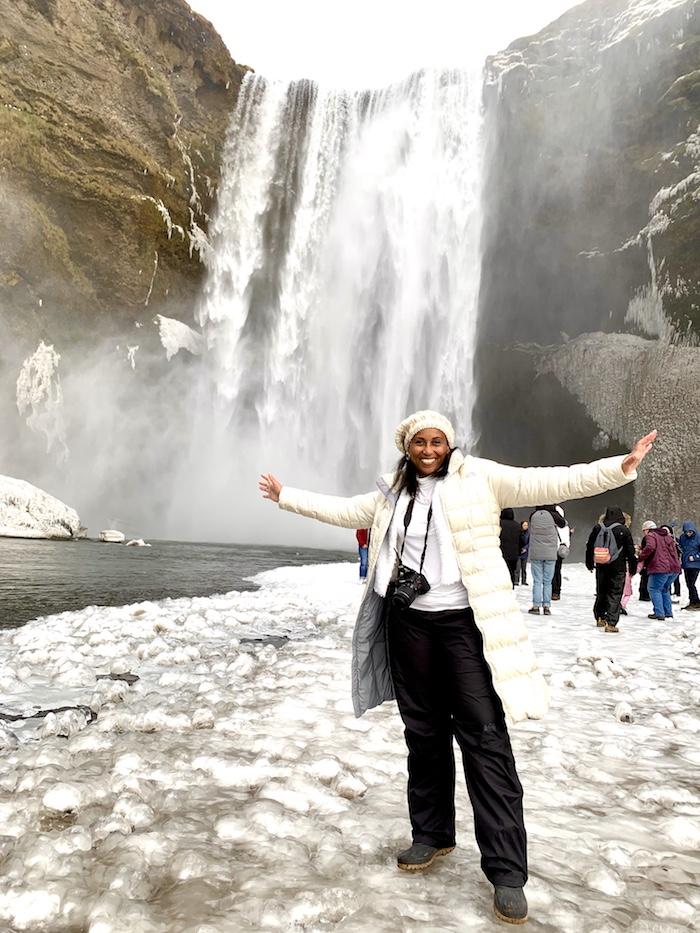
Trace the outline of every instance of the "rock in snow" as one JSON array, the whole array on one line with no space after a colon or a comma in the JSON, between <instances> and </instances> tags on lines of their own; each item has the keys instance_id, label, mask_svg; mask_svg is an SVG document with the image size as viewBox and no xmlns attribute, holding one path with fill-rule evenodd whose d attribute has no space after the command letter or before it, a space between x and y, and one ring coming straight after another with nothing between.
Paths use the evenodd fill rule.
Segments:
<instances>
[{"instance_id":1,"label":"rock in snow","mask_svg":"<svg viewBox=\"0 0 700 933\"><path fill-rule=\"evenodd\" d=\"M125 540L125 534L119 531L113 529L101 530L99 536L99 541L110 543L123 543Z\"/></svg>"},{"instance_id":2,"label":"rock in snow","mask_svg":"<svg viewBox=\"0 0 700 933\"><path fill-rule=\"evenodd\" d=\"M6 476L0 475L0 536L24 538L66 539L80 536L81 532L80 520L77 512L53 496L25 481Z\"/></svg>"}]
</instances>

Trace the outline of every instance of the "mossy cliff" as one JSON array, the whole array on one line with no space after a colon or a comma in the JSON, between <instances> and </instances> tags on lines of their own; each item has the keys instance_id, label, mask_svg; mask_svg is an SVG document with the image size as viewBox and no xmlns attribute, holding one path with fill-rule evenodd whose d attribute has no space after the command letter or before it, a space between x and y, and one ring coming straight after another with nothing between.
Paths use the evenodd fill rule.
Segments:
<instances>
[{"instance_id":1,"label":"mossy cliff","mask_svg":"<svg viewBox=\"0 0 700 933\"><path fill-rule=\"evenodd\" d=\"M171 316L190 311L204 271L199 258L218 182L219 164L229 118L246 68L236 64L212 26L179 0L0 0L0 198L3 220L0 236L0 323L19 344L36 345L37 339L78 338L98 328L117 330L166 303Z\"/></svg>"},{"instance_id":2,"label":"mossy cliff","mask_svg":"<svg viewBox=\"0 0 700 933\"><path fill-rule=\"evenodd\" d=\"M664 385L664 370L682 360L684 373L700 353L700 1L679 0L650 5L639 0L587 0L536 35L518 40L487 62L485 214L478 360L480 394L477 411L483 453L515 462L561 462L562 453L581 460L627 448L639 431L656 426L663 436L657 456L670 470L662 485L641 484L637 488L637 505L651 516L683 518L697 490L682 464L695 455L684 412L700 409L700 388L693 382L667 410L647 403L649 382ZM572 351L576 337L595 333L584 355ZM612 337L619 334L637 335L634 353ZM605 386L618 397L606 407L598 399ZM684 354L665 352L667 347L686 347ZM598 436L609 436L608 447L598 445ZM630 417L621 416L619 401L625 405Z\"/></svg>"}]
</instances>

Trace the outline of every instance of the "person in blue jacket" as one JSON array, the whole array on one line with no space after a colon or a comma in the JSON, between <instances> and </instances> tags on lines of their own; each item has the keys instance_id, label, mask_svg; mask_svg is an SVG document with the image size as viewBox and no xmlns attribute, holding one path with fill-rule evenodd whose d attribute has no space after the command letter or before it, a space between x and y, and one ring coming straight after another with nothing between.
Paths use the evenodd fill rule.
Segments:
<instances>
[{"instance_id":1,"label":"person in blue jacket","mask_svg":"<svg viewBox=\"0 0 700 933\"><path fill-rule=\"evenodd\" d=\"M697 578L700 573L700 536L693 522L688 520L683 523L682 532L678 540L681 551L681 562L684 575L689 594L689 604L682 608L690 610L700 610L700 602L696 585Z\"/></svg>"}]
</instances>

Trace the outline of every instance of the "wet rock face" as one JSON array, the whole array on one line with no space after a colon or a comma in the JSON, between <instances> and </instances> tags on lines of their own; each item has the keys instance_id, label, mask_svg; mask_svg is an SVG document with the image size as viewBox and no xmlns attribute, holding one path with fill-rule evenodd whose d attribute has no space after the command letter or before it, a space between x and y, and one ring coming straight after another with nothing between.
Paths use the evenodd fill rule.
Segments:
<instances>
[{"instance_id":1,"label":"wet rock face","mask_svg":"<svg viewBox=\"0 0 700 933\"><path fill-rule=\"evenodd\" d=\"M481 397L476 416L482 427L482 452L517 462L556 462L552 437L574 436L577 457L587 459L623 448L632 440L633 419L611 416L607 406L591 405L595 392L582 390L580 380L605 384L609 366L615 368L614 384L632 406L645 379L661 380L662 368L675 362L657 347L685 343L694 355L700 334L700 1L676 0L650 4L637 0L590 0L575 7L536 36L521 39L488 61L485 93L487 145L480 340ZM543 379L558 396L556 425L548 416L547 400L520 436L489 432L496 406L540 396ZM523 343L555 348L592 331L598 335L585 358L587 371L573 380L562 365L542 368ZM621 332L646 336L625 363L624 373L614 353L603 352L606 333ZM491 371L501 352L514 352L526 350L518 366L502 368L497 387ZM591 421L611 438L611 449L595 450ZM669 441L682 448L681 425L670 418L664 425ZM567 365L578 366L584 358L570 352ZM700 389L694 399L680 402L698 409Z\"/></svg>"},{"instance_id":2,"label":"wet rock face","mask_svg":"<svg viewBox=\"0 0 700 933\"><path fill-rule=\"evenodd\" d=\"M211 25L179 0L0 0L0 205L3 221L0 243L0 316L11 336L31 346L38 337L77 336L87 328L112 322L115 328L159 306L167 298L169 310L190 310L202 273L199 253L216 189L221 151L230 115L245 68L236 65Z\"/></svg>"}]
</instances>

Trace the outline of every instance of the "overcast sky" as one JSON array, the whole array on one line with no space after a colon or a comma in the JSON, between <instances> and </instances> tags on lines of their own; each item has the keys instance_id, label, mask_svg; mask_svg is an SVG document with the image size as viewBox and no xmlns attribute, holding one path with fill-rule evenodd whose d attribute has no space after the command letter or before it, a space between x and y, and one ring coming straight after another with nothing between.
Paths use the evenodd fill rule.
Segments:
<instances>
[{"instance_id":1,"label":"overcast sky","mask_svg":"<svg viewBox=\"0 0 700 933\"><path fill-rule=\"evenodd\" d=\"M271 78L309 78L335 86L362 87L383 85L420 67L451 65L464 67L475 58L498 51L520 36L532 34L576 4L576 0L343 0L190 0L191 7L208 18L220 33L235 60Z\"/></svg>"}]
</instances>

